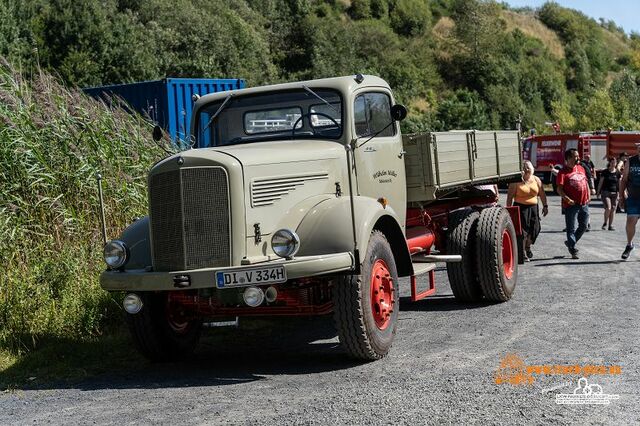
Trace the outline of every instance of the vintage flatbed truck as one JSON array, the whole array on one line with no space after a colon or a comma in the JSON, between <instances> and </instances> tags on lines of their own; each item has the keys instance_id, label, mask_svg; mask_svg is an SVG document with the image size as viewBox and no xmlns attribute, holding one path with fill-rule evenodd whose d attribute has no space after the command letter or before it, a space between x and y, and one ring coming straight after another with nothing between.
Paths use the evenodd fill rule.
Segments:
<instances>
[{"instance_id":1,"label":"vintage flatbed truck","mask_svg":"<svg viewBox=\"0 0 640 426\"><path fill-rule=\"evenodd\" d=\"M152 360L180 359L190 354L198 341L203 321L233 317L326 315L332 313L341 343L349 355L368 361L387 355L396 333L399 310L399 277L409 277L413 302L435 293L435 265L445 261L454 296L463 302L479 301L502 302L512 297L518 276L519 211L498 206L495 184L521 179L521 147L517 131L455 131L402 136L398 122L406 116L406 108L394 104L393 92L383 79L360 75L266 86L206 95L195 101L191 130L193 147L156 163L148 173L149 215L132 223L118 238L105 244L104 255L108 268L99 279L104 290L126 292L123 303L133 337L140 351ZM419 287L417 277L428 276L427 283Z\"/></svg>"}]
</instances>

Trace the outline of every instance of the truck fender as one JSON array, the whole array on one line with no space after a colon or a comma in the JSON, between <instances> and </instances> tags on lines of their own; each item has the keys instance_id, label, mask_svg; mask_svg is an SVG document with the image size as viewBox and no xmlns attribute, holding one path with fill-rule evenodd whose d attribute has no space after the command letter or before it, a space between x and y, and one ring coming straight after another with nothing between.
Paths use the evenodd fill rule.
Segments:
<instances>
[{"instance_id":1,"label":"truck fender","mask_svg":"<svg viewBox=\"0 0 640 426\"><path fill-rule=\"evenodd\" d=\"M301 256L326 254L353 251L353 229L351 219L349 197L345 196L324 201L318 204L309 211L296 229L301 241L301 245L298 254ZM390 206L384 207L378 202L370 197L354 197L357 248L360 254L360 263L366 251L372 231L376 229L382 232L388 240L395 257L399 276L407 276L413 274L411 260L405 237L396 214Z\"/></svg>"},{"instance_id":2,"label":"truck fender","mask_svg":"<svg viewBox=\"0 0 640 426\"><path fill-rule=\"evenodd\" d=\"M125 265L125 269L142 269L152 264L150 240L149 219L147 215L131 223L121 234L119 239L125 243L129 250L129 259Z\"/></svg>"}]
</instances>

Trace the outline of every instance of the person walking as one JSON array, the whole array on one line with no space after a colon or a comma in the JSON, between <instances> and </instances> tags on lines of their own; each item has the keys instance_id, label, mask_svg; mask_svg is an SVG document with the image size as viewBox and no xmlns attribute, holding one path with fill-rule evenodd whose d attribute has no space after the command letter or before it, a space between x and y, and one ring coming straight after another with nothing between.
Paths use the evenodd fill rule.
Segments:
<instances>
[{"instance_id":1,"label":"person walking","mask_svg":"<svg viewBox=\"0 0 640 426\"><path fill-rule=\"evenodd\" d=\"M615 157L611 156L608 159L608 167L604 170L600 172L600 178L597 191L597 195L601 196L604 208L604 222L602 226L602 230L614 231L615 229L613 222L618 203L619 193L619 182L622 174L617 169L617 161Z\"/></svg>"},{"instance_id":2,"label":"person walking","mask_svg":"<svg viewBox=\"0 0 640 426\"><path fill-rule=\"evenodd\" d=\"M621 197L624 203L624 208L627 215L626 225L627 245L621 256L624 260L628 259L632 250L634 250L634 245L633 240L635 235L636 227L640 214L640 143L636 143L637 154L629 158L623 170L623 174L620 186L620 191Z\"/></svg>"},{"instance_id":3,"label":"person walking","mask_svg":"<svg viewBox=\"0 0 640 426\"><path fill-rule=\"evenodd\" d=\"M616 168L621 174L622 175L624 171L625 165L627 164L629 156L627 152L625 151L621 153L618 156ZM620 196L620 201L616 210L617 213L623 213L624 211L623 201L625 201L621 193Z\"/></svg>"},{"instance_id":4,"label":"person walking","mask_svg":"<svg viewBox=\"0 0 640 426\"><path fill-rule=\"evenodd\" d=\"M541 180L534 173L534 165L528 160L524 162L522 182L510 183L508 190L506 205L510 206L514 205L519 207L521 224L523 233L524 257L524 261L529 261L533 256L531 247L535 242L540 232L539 200L541 200L543 206L542 213L545 217L548 213L548 208L546 196Z\"/></svg>"},{"instance_id":5,"label":"person walking","mask_svg":"<svg viewBox=\"0 0 640 426\"><path fill-rule=\"evenodd\" d=\"M573 259L579 259L577 246L576 245L586 230L589 219L589 204L591 192L589 188L587 175L585 170L580 164L580 157L576 149L570 149L565 152L565 166L559 171L556 182L558 192L562 199L562 206L565 211L565 219L567 240L565 243Z\"/></svg>"},{"instance_id":6,"label":"person walking","mask_svg":"<svg viewBox=\"0 0 640 426\"><path fill-rule=\"evenodd\" d=\"M584 158L581 159L579 163L584 169L588 180L587 181L589 188L591 197L592 196L596 195L595 182L596 178L595 173L595 167L594 163L590 160L590 155L585 154ZM584 232L589 232L591 229L590 217L587 226L586 231Z\"/></svg>"}]
</instances>

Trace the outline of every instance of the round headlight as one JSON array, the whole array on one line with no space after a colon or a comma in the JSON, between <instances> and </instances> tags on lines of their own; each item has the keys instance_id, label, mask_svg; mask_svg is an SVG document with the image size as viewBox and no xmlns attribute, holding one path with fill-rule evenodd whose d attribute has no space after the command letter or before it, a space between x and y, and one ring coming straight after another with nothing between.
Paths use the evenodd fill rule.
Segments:
<instances>
[{"instance_id":1,"label":"round headlight","mask_svg":"<svg viewBox=\"0 0 640 426\"><path fill-rule=\"evenodd\" d=\"M246 304L251 307L255 307L260 305L264 301L265 297L263 290L257 287L247 287L243 293L243 298Z\"/></svg>"},{"instance_id":2,"label":"round headlight","mask_svg":"<svg viewBox=\"0 0 640 426\"><path fill-rule=\"evenodd\" d=\"M117 269L125 265L127 261L127 248L125 244L121 241L117 240L112 240L107 243L104 247L104 259L108 266L113 269Z\"/></svg>"},{"instance_id":3,"label":"round headlight","mask_svg":"<svg viewBox=\"0 0 640 426\"><path fill-rule=\"evenodd\" d=\"M271 241L272 248L276 255L285 258L290 258L296 254L300 245L300 240L298 236L294 231L287 229L280 229L273 234Z\"/></svg>"},{"instance_id":4,"label":"round headlight","mask_svg":"<svg viewBox=\"0 0 640 426\"><path fill-rule=\"evenodd\" d=\"M142 309L143 305L142 299L138 295L134 293L130 293L125 296L123 302L123 306L126 312L130 314L137 314Z\"/></svg>"}]
</instances>

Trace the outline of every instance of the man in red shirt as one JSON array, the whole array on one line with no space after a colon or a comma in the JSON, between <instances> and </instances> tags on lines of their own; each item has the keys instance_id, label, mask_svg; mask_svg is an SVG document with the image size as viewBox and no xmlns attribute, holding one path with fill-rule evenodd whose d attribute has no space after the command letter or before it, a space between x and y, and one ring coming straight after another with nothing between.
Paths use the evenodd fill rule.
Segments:
<instances>
[{"instance_id":1,"label":"man in red shirt","mask_svg":"<svg viewBox=\"0 0 640 426\"><path fill-rule=\"evenodd\" d=\"M565 152L565 166L558 174L556 180L558 193L562 198L562 206L565 210L565 216L567 241L565 242L573 259L578 259L578 250L575 246L587 228L589 220L589 210L588 206L590 199L590 191L588 183L588 178L585 170L580 164L580 157L577 149L570 149ZM576 230L576 219L578 224Z\"/></svg>"}]
</instances>

